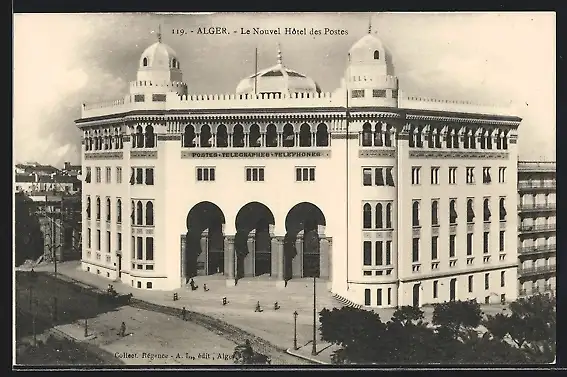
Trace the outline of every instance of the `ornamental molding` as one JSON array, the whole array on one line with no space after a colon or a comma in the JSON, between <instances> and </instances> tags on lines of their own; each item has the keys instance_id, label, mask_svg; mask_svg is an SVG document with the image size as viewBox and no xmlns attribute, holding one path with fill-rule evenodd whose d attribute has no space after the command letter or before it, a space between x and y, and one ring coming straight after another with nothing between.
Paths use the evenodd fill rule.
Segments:
<instances>
[{"instance_id":1,"label":"ornamental molding","mask_svg":"<svg viewBox=\"0 0 567 377\"><path fill-rule=\"evenodd\" d=\"M105 160L122 159L123 157L123 152L93 152L91 153L85 153L85 160Z\"/></svg>"},{"instance_id":2,"label":"ornamental molding","mask_svg":"<svg viewBox=\"0 0 567 377\"><path fill-rule=\"evenodd\" d=\"M157 151L153 150L154 151L149 151L138 150L134 151L130 151L130 158L133 159L138 158L142 158L157 159L158 155Z\"/></svg>"},{"instance_id":3,"label":"ornamental molding","mask_svg":"<svg viewBox=\"0 0 567 377\"><path fill-rule=\"evenodd\" d=\"M469 151L441 151L419 150L409 150L409 158L443 159L491 159L504 160L509 158L509 152L491 152Z\"/></svg>"},{"instance_id":4,"label":"ornamental molding","mask_svg":"<svg viewBox=\"0 0 567 377\"><path fill-rule=\"evenodd\" d=\"M161 134L157 136L157 137L159 141L180 141L181 139L181 135L179 134L175 134L161 135Z\"/></svg>"},{"instance_id":5,"label":"ornamental molding","mask_svg":"<svg viewBox=\"0 0 567 377\"><path fill-rule=\"evenodd\" d=\"M418 120L431 121L452 122L469 123L482 124L505 125L514 126L518 126L522 122L517 121L507 120L485 119L471 118L449 117L442 116L422 115L417 115L407 114L406 117L407 120Z\"/></svg>"},{"instance_id":6,"label":"ornamental molding","mask_svg":"<svg viewBox=\"0 0 567 377\"><path fill-rule=\"evenodd\" d=\"M359 151L359 158L371 158L390 157L395 157L395 149L362 149L360 150Z\"/></svg>"},{"instance_id":7,"label":"ornamental molding","mask_svg":"<svg viewBox=\"0 0 567 377\"><path fill-rule=\"evenodd\" d=\"M263 151L253 150L243 150L238 147L238 150L214 151L208 148L200 150L192 147L191 150L181 150L181 159L204 158L204 159L211 158L227 159L234 158L331 158L331 150L315 150L311 149L297 150L267 150Z\"/></svg>"}]
</instances>

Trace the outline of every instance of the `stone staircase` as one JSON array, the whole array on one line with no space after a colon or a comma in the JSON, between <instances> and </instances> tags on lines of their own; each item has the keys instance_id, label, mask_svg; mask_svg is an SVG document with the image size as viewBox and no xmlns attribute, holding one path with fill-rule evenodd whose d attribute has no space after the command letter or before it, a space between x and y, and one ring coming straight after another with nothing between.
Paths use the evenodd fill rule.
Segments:
<instances>
[{"instance_id":1,"label":"stone staircase","mask_svg":"<svg viewBox=\"0 0 567 377\"><path fill-rule=\"evenodd\" d=\"M337 294L333 294L332 297L342 304L344 306L352 307L358 309L362 309L362 305L358 304L356 304L348 299L342 296Z\"/></svg>"}]
</instances>

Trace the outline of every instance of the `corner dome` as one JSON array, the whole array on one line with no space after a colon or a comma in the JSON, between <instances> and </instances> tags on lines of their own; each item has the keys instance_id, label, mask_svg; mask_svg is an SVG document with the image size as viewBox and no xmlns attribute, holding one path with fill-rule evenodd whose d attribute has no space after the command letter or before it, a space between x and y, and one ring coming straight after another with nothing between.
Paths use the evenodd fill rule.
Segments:
<instances>
[{"instance_id":1,"label":"corner dome","mask_svg":"<svg viewBox=\"0 0 567 377\"><path fill-rule=\"evenodd\" d=\"M387 74L394 76L394 68L392 56L390 52L380 39L369 33L353 44L349 51L348 56L349 64L353 65L360 64L385 64L387 68Z\"/></svg>"},{"instance_id":2,"label":"corner dome","mask_svg":"<svg viewBox=\"0 0 567 377\"><path fill-rule=\"evenodd\" d=\"M236 94L252 94L256 93L260 94L271 93L269 94L300 93L320 93L321 90L318 84L311 78L303 74L284 66L282 62L281 51L278 50L278 63L274 66L264 69L253 75L241 80L236 89Z\"/></svg>"},{"instance_id":3,"label":"corner dome","mask_svg":"<svg viewBox=\"0 0 567 377\"><path fill-rule=\"evenodd\" d=\"M179 69L180 67L176 52L168 45L158 41L147 48L142 54L140 58L139 65L140 69L148 69L152 68L163 69Z\"/></svg>"}]
</instances>

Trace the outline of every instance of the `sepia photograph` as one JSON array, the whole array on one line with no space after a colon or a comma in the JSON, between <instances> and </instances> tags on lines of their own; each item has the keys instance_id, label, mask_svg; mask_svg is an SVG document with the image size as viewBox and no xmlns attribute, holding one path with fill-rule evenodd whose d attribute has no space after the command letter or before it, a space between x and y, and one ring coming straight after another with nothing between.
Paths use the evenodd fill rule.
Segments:
<instances>
[{"instance_id":1,"label":"sepia photograph","mask_svg":"<svg viewBox=\"0 0 567 377\"><path fill-rule=\"evenodd\" d=\"M550 365L556 358L556 25L555 12L159 13L15 13L13 17L13 349L12 368L123 368L258 369L371 366L377 368Z\"/></svg>"}]
</instances>

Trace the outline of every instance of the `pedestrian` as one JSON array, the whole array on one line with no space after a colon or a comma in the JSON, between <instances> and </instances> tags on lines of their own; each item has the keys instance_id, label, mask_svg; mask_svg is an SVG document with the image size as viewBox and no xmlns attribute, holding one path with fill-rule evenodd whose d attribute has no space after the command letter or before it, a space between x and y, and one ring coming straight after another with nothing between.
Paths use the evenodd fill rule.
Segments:
<instances>
[{"instance_id":1,"label":"pedestrian","mask_svg":"<svg viewBox=\"0 0 567 377\"><path fill-rule=\"evenodd\" d=\"M124 337L126 334L126 327L125 322L122 322L120 328L119 336Z\"/></svg>"},{"instance_id":2,"label":"pedestrian","mask_svg":"<svg viewBox=\"0 0 567 377\"><path fill-rule=\"evenodd\" d=\"M186 321L186 308L184 307L183 306L181 314L182 316L182 320L185 321Z\"/></svg>"},{"instance_id":3,"label":"pedestrian","mask_svg":"<svg viewBox=\"0 0 567 377\"><path fill-rule=\"evenodd\" d=\"M208 289L206 284L205 285L204 283L203 288L206 293L209 289Z\"/></svg>"}]
</instances>

